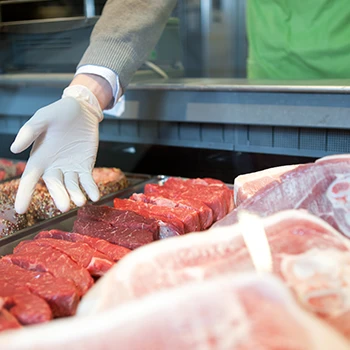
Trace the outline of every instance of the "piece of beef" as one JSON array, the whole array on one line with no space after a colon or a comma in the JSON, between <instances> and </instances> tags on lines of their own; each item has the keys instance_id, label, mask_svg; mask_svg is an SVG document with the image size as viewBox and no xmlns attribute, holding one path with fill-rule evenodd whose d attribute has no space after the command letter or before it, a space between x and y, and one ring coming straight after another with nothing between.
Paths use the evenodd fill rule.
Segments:
<instances>
[{"instance_id":1,"label":"piece of beef","mask_svg":"<svg viewBox=\"0 0 350 350\"><path fill-rule=\"evenodd\" d=\"M159 237L159 230L156 220L145 218L132 211L124 210L118 210L111 207L88 205L79 209L78 212L77 218L74 223L73 231L86 235L106 240L111 243L120 245L129 249L134 249L146 244L150 243Z\"/></svg>"},{"instance_id":2,"label":"piece of beef","mask_svg":"<svg viewBox=\"0 0 350 350\"><path fill-rule=\"evenodd\" d=\"M14 249L14 254L3 257L3 259L10 261L14 264L28 270L43 272L47 272L57 278L61 277L69 279L74 282L75 286L76 286L80 296L84 295L93 284L93 280L88 271L80 266L67 255L49 246L41 246L34 241L19 243Z\"/></svg>"},{"instance_id":3,"label":"piece of beef","mask_svg":"<svg viewBox=\"0 0 350 350\"><path fill-rule=\"evenodd\" d=\"M0 332L4 331L5 330L20 328L22 326L21 325L18 321L5 307L6 300L4 298L0 297Z\"/></svg>"},{"instance_id":4,"label":"piece of beef","mask_svg":"<svg viewBox=\"0 0 350 350\"><path fill-rule=\"evenodd\" d=\"M144 190L144 194L133 194L130 199L160 206L163 206L173 208L184 208L193 210L197 212L199 217L200 229L203 230L209 228L213 222L213 211L206 205L202 202L192 199L182 199L173 197L165 190L160 186L156 184L147 184Z\"/></svg>"},{"instance_id":5,"label":"piece of beef","mask_svg":"<svg viewBox=\"0 0 350 350\"><path fill-rule=\"evenodd\" d=\"M182 222L184 226L185 233L200 231L201 227L199 217L199 211L190 207L170 205L169 201L166 203L161 199L152 203L148 200L141 193L138 198L138 194L135 194L130 197L130 200L138 202L140 208L144 208L148 210L152 213L171 219L176 219ZM127 202L127 199L123 200ZM139 200L142 198L143 200Z\"/></svg>"},{"instance_id":6,"label":"piece of beef","mask_svg":"<svg viewBox=\"0 0 350 350\"><path fill-rule=\"evenodd\" d=\"M109 257L102 253L98 252L87 244L82 242L72 242L61 240L54 239L50 238L35 239L35 244L42 246L48 246L53 248L67 255L80 266L87 269L92 276L102 276L112 267L114 263ZM30 246L32 243L32 241L21 241L22 248L29 244Z\"/></svg>"},{"instance_id":7,"label":"piece of beef","mask_svg":"<svg viewBox=\"0 0 350 350\"><path fill-rule=\"evenodd\" d=\"M211 278L229 273L255 270L256 266L248 249L242 234L245 230L252 235L256 234L256 243L262 251L263 243L267 240L271 254L271 269L279 278L283 279L291 289L301 305L327 322L350 339L350 311L348 305L350 286L348 275L350 268L350 241L324 221L304 211L296 210L289 210L261 219L258 225L239 224L181 237L176 240L165 240L126 257L115 266L110 278L104 278L96 288L109 291L104 296L105 300L113 299L114 304L122 304L136 298L144 297L159 290L176 288L180 285ZM269 255L263 255L260 260L266 266L265 261L269 262ZM106 305L99 299L98 305L89 304L91 308Z\"/></svg>"},{"instance_id":8,"label":"piece of beef","mask_svg":"<svg viewBox=\"0 0 350 350\"><path fill-rule=\"evenodd\" d=\"M46 322L52 320L52 312L47 302L42 298L30 292L30 290L25 286L5 284L2 280L0 283L0 296L5 304L3 306L20 324L25 325L36 324Z\"/></svg>"},{"instance_id":9,"label":"piece of beef","mask_svg":"<svg viewBox=\"0 0 350 350\"><path fill-rule=\"evenodd\" d=\"M54 316L57 317L74 315L78 304L79 298L77 290L73 283L68 278L55 278L50 274L43 272L37 272L26 270L4 259L0 259L0 296L16 298L17 302L14 304L17 308L33 304L32 308L34 312L37 311L37 314L43 314L43 321L51 319L51 309ZM33 302L26 302L22 303L18 301L19 296L16 294L23 294L24 292L41 298L32 298ZM35 306L36 302L40 306ZM46 307L49 303L50 308ZM47 304L43 302L45 300Z\"/></svg>"},{"instance_id":10,"label":"piece of beef","mask_svg":"<svg viewBox=\"0 0 350 350\"><path fill-rule=\"evenodd\" d=\"M234 202L236 207L240 205L243 201L251 197L258 191L270 183L274 181L279 181L280 177L287 172L294 169L300 165L286 165L267 169L260 171L252 173L241 175L235 178L234 183Z\"/></svg>"},{"instance_id":11,"label":"piece of beef","mask_svg":"<svg viewBox=\"0 0 350 350\"><path fill-rule=\"evenodd\" d=\"M106 240L85 235L80 234L75 232L68 232L57 230L51 230L49 231L43 231L36 235L34 239L47 238L51 238L59 240L63 240L73 242L82 242L88 244L92 248L106 255L115 262L119 261L122 258L131 251L130 249L111 243Z\"/></svg>"},{"instance_id":12,"label":"piece of beef","mask_svg":"<svg viewBox=\"0 0 350 350\"><path fill-rule=\"evenodd\" d=\"M195 211L181 208L171 208L149 204L142 202L138 202L128 199L124 199L114 198L114 207L121 210L131 210L143 216L157 220L160 226L160 232L161 238L163 238L180 235L190 232L198 231L200 230L199 217Z\"/></svg>"},{"instance_id":13,"label":"piece of beef","mask_svg":"<svg viewBox=\"0 0 350 350\"><path fill-rule=\"evenodd\" d=\"M170 189L178 192L178 198L187 199L195 199L201 201L208 206L213 210L213 220L215 221L219 220L225 216L229 212L232 205L231 201L228 194L225 189L218 186L210 186L203 184L198 184L184 180L180 178L169 178L163 185L165 189Z\"/></svg>"},{"instance_id":14,"label":"piece of beef","mask_svg":"<svg viewBox=\"0 0 350 350\"><path fill-rule=\"evenodd\" d=\"M345 235L350 237L350 221L347 219L350 215L350 155L333 156L322 158L315 163L300 165L293 170L287 172L282 175L276 180L259 190L256 194L245 201L219 222L212 226L221 226L230 225L238 221L238 213L242 210L246 210L257 214L261 216L266 216L282 210L291 209L305 209L326 221Z\"/></svg>"}]
</instances>

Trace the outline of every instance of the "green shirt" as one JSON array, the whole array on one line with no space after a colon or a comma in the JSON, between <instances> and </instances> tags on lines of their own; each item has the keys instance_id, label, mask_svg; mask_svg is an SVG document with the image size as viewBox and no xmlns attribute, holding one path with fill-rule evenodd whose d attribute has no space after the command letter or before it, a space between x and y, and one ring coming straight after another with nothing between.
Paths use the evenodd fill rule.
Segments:
<instances>
[{"instance_id":1,"label":"green shirt","mask_svg":"<svg viewBox=\"0 0 350 350\"><path fill-rule=\"evenodd\" d=\"M262 79L335 79L350 78L350 0L247 0L247 24L249 49L247 66L249 78Z\"/></svg>"}]
</instances>

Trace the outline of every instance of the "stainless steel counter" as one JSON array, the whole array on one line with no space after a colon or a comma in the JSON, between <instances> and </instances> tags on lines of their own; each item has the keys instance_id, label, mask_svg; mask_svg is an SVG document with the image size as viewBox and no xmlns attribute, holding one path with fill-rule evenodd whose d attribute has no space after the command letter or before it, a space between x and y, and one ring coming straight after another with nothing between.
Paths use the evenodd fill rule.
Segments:
<instances>
[{"instance_id":1,"label":"stainless steel counter","mask_svg":"<svg viewBox=\"0 0 350 350\"><path fill-rule=\"evenodd\" d=\"M154 75L146 71L138 71L128 88L130 90L192 91L224 91L228 92L232 91L243 92L284 92L307 93L335 93L337 94L350 93L350 79L346 80L314 80L294 81L272 80L257 80L214 78L180 78L167 80L151 77ZM34 86L65 87L72 79L74 74L5 74L0 76L0 87L9 86L15 87L18 86Z\"/></svg>"},{"instance_id":2,"label":"stainless steel counter","mask_svg":"<svg viewBox=\"0 0 350 350\"><path fill-rule=\"evenodd\" d=\"M179 79L165 80L150 78L147 72L137 72L126 93L126 110L120 119L106 113L104 121L100 125L100 138L105 141L139 143L233 150L243 152L253 152L318 157L335 153L350 153L350 80L332 81L287 81L253 81L234 79ZM0 133L15 134L23 123L39 108L55 101L60 98L63 89L72 79L72 74L21 74L21 75L0 75Z\"/></svg>"}]
</instances>

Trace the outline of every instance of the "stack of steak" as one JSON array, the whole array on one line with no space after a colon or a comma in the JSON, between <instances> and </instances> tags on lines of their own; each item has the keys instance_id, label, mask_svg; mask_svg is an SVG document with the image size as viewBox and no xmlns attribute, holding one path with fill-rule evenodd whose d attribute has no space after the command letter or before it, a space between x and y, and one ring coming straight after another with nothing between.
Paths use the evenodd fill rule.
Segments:
<instances>
[{"instance_id":1,"label":"stack of steak","mask_svg":"<svg viewBox=\"0 0 350 350\"><path fill-rule=\"evenodd\" d=\"M26 325L46 322L54 318L75 315L80 297L87 293L94 283L94 279L104 275L116 262L129 253L129 249L113 244L101 239L96 239L76 233L72 233L55 230L40 232L33 240L23 241L15 248L13 254L4 256L0 261L0 330L15 328Z\"/></svg>"}]
</instances>

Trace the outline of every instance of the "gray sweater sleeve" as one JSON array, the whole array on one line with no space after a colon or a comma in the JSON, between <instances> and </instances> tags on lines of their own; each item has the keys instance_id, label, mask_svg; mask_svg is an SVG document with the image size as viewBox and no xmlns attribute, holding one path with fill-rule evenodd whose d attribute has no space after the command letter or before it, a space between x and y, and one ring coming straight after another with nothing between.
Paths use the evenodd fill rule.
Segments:
<instances>
[{"instance_id":1,"label":"gray sweater sleeve","mask_svg":"<svg viewBox=\"0 0 350 350\"><path fill-rule=\"evenodd\" d=\"M94 28L90 39L90 43L81 60L78 67L88 64L98 65L109 68L118 74L121 86L125 90L135 72L145 61L149 53L154 47L159 39L167 21L176 3L176 0L108 0L99 19Z\"/></svg>"}]
</instances>

